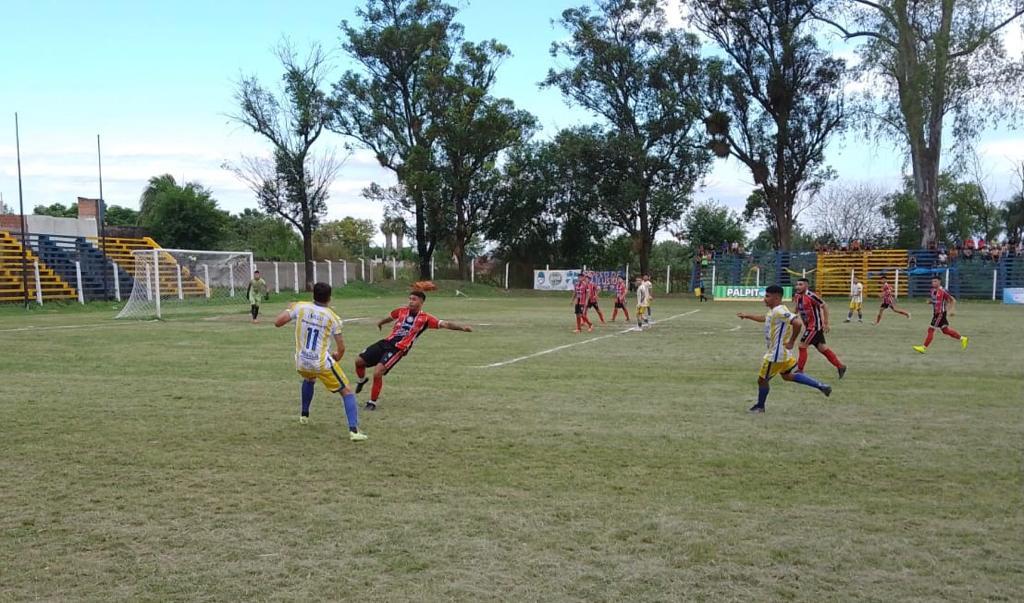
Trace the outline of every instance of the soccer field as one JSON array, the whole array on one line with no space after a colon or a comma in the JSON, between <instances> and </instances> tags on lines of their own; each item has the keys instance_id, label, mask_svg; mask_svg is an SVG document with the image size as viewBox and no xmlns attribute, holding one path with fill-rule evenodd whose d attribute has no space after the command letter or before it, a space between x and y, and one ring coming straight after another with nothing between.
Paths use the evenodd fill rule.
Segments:
<instances>
[{"instance_id":1,"label":"soccer field","mask_svg":"<svg viewBox=\"0 0 1024 603\"><path fill-rule=\"evenodd\" d=\"M836 387L830 399L805 386L773 380L767 415L748 416L763 348L761 325L736 319L735 312L763 312L759 303L697 303L689 298L657 298L652 330L626 333L622 323L574 336L569 299L531 296L455 298L438 293L424 307L438 316L474 325L475 332L428 331L386 380L379 411L360 413L367 443L348 442L340 399L317 386L310 426L298 425L299 383L291 359L293 330L270 325L283 300L266 305L262 324L250 325L244 308L197 319L115 323L109 307L46 313L0 308L0 476L0 600L217 600L512 601L847 600L1018 600L1024 589L1024 504L1022 486L1024 315L1020 308L964 302L951 324L972 339L967 350L940 334L924 357L910 349L924 337L930 307L907 299L912 321L888 313L879 328L871 325L878 300L869 300L865 324L842 324L843 300L833 300L832 346L851 369L841 383L824 357L812 350L806 371ZM357 352L380 337L373 322L405 301L397 294L382 298L335 299L335 309L346 320L347 374Z\"/></svg>"}]
</instances>

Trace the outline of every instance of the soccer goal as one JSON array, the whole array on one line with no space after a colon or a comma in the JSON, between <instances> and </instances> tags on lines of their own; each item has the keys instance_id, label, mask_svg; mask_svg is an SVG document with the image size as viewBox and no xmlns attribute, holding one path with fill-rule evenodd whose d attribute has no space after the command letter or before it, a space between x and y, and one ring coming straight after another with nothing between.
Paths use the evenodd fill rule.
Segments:
<instances>
[{"instance_id":1,"label":"soccer goal","mask_svg":"<svg viewBox=\"0 0 1024 603\"><path fill-rule=\"evenodd\" d=\"M116 318L162 318L170 313L186 313L227 306L247 306L247 287L255 267L252 252L186 250L176 249L139 249L132 252L133 266L131 270L134 282L129 299Z\"/></svg>"}]
</instances>

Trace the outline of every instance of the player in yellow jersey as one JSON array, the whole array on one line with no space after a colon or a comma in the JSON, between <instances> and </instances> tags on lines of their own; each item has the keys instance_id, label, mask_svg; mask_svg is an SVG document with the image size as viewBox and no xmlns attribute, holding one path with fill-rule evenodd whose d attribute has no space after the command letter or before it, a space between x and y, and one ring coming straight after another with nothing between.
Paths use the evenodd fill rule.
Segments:
<instances>
[{"instance_id":1,"label":"player in yellow jersey","mask_svg":"<svg viewBox=\"0 0 1024 603\"><path fill-rule=\"evenodd\" d=\"M368 436L359 432L357 400L342 369L337 363L344 355L345 347L341 332L342 321L328 305L331 298L331 287L325 283L316 283L313 288L313 302L298 302L279 314L275 321L275 327L281 327L295 320L295 363L297 371L302 376L300 424L308 424L309 410L314 392L315 381L319 380L331 393L340 393L343 399L351 441L364 441ZM330 340L335 344L334 352L330 351Z\"/></svg>"},{"instance_id":2,"label":"player in yellow jersey","mask_svg":"<svg viewBox=\"0 0 1024 603\"><path fill-rule=\"evenodd\" d=\"M859 323L863 322L862 308L863 300L863 284L854 276L851 283L849 308L848 317L843 321L847 323L851 322L854 312L857 313Z\"/></svg>"},{"instance_id":3,"label":"player in yellow jersey","mask_svg":"<svg viewBox=\"0 0 1024 603\"><path fill-rule=\"evenodd\" d=\"M783 291L777 284L766 287L764 301L769 310L765 315L755 314L737 313L738 318L764 323L764 331L767 347L758 376L758 402L748 411L757 414L765 413L765 404L769 391L769 381L776 375L780 375L786 381L792 381L819 389L826 397L831 395L832 389L829 385L819 382L802 372L794 372L797 362L791 351L803 326L799 316L792 313L781 302Z\"/></svg>"}]
</instances>

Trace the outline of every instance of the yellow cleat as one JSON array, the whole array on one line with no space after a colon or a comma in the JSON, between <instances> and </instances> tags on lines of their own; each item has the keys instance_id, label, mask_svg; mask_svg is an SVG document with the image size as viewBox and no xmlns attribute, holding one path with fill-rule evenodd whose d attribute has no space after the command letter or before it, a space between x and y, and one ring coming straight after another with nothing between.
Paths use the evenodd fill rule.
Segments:
<instances>
[{"instance_id":1,"label":"yellow cleat","mask_svg":"<svg viewBox=\"0 0 1024 603\"><path fill-rule=\"evenodd\" d=\"M308 417L304 416L300 416L299 420L299 424L306 425L310 422L309 421Z\"/></svg>"},{"instance_id":2,"label":"yellow cleat","mask_svg":"<svg viewBox=\"0 0 1024 603\"><path fill-rule=\"evenodd\" d=\"M350 432L350 441L357 442L366 441L368 438L368 436L362 433L356 432Z\"/></svg>"},{"instance_id":3,"label":"yellow cleat","mask_svg":"<svg viewBox=\"0 0 1024 603\"><path fill-rule=\"evenodd\" d=\"M921 345L915 345L917 346L913 346L913 349L919 353L923 354L925 353L927 348L925 346Z\"/></svg>"},{"instance_id":4,"label":"yellow cleat","mask_svg":"<svg viewBox=\"0 0 1024 603\"><path fill-rule=\"evenodd\" d=\"M960 339L962 351L966 349L968 345L968 337L963 335Z\"/></svg>"}]
</instances>

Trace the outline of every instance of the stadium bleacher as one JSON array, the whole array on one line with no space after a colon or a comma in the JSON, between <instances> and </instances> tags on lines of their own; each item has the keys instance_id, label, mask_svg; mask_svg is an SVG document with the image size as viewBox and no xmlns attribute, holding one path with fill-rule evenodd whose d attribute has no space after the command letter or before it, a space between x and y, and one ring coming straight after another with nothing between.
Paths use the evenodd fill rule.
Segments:
<instances>
[{"instance_id":1,"label":"stadium bleacher","mask_svg":"<svg viewBox=\"0 0 1024 603\"><path fill-rule=\"evenodd\" d=\"M35 301L39 292L44 301L76 299L77 294L75 289L35 255L30 248L26 253L27 263L23 265L23 249L20 241L5 231L0 231L0 302L20 302L24 300L25 290L23 283L23 267L27 268L26 280L29 298ZM37 292L35 269L35 262L39 262L39 287Z\"/></svg>"}]
</instances>

